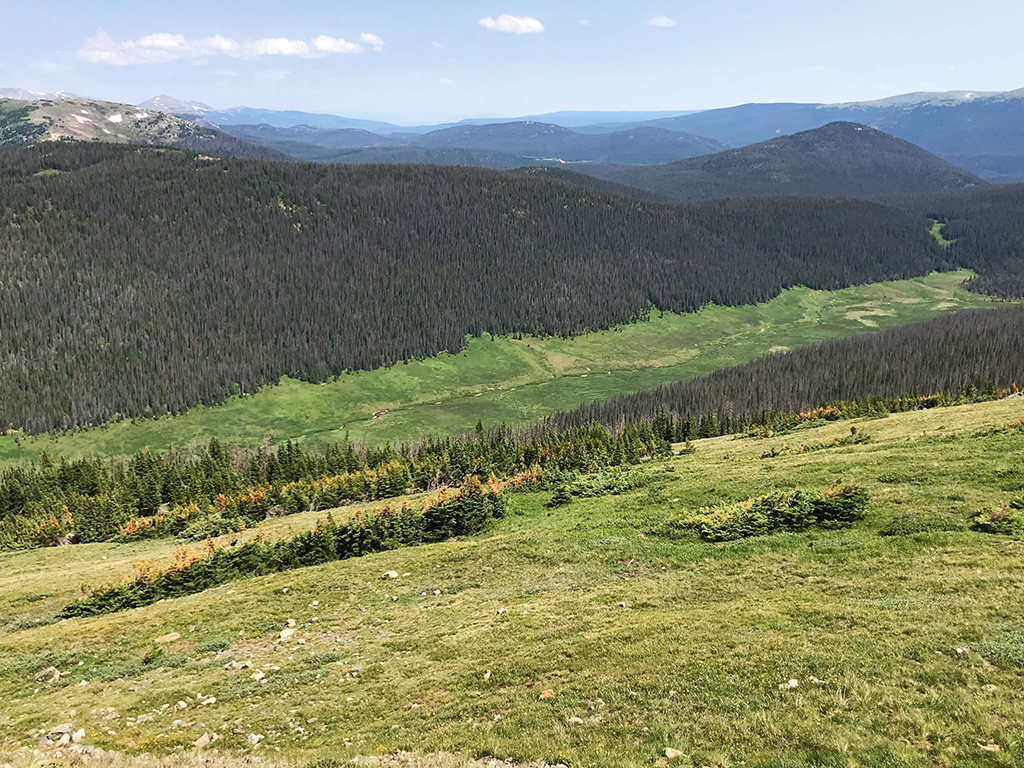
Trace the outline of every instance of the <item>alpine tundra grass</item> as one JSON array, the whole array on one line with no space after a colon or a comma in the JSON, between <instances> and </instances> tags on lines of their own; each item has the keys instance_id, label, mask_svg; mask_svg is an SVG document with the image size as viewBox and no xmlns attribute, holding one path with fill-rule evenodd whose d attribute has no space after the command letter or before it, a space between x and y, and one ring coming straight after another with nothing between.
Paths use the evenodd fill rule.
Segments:
<instances>
[{"instance_id":1,"label":"alpine tundra grass","mask_svg":"<svg viewBox=\"0 0 1024 768\"><path fill-rule=\"evenodd\" d=\"M174 755L193 761L205 736L225 759L254 755L299 765L338 766L356 756L409 752L594 766L650 766L672 754L670 766L902 766L1019 765L1024 759L1024 699L1018 695L1024 665L1024 540L968 530L969 517L1004 504L1024 487L1024 400L1013 399L829 424L766 438L724 437L693 442L694 452L649 461L632 490L550 506L551 491L513 494L510 513L486 534L250 579L124 613L56 622L58 610L83 590L131 575L133 562L166 562L177 545L169 542L82 545L0 555L0 701L0 752L33 745L44 730L67 721L85 729L85 743L127 754ZM772 535L708 544L667 522L701 507L798 487L813 490L852 482L870 495L869 514L852 528ZM880 536L895 518L947 519L952 530ZM271 525L312 526L313 518L290 518ZM853 426L869 440L840 444ZM36 676L51 666L61 673L55 681ZM281 637L291 618L297 632Z\"/></svg>"}]
</instances>

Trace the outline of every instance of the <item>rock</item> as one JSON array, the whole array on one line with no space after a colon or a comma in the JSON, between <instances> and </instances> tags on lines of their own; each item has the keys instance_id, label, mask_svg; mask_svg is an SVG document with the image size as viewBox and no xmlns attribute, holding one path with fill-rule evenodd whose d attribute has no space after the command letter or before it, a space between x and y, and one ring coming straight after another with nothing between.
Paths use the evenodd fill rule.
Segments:
<instances>
[{"instance_id":1,"label":"rock","mask_svg":"<svg viewBox=\"0 0 1024 768\"><path fill-rule=\"evenodd\" d=\"M85 735L85 730L81 728L72 734L71 739L72 743L79 744L84 739Z\"/></svg>"},{"instance_id":2,"label":"rock","mask_svg":"<svg viewBox=\"0 0 1024 768\"><path fill-rule=\"evenodd\" d=\"M297 632L297 628L292 627L280 630L280 635L279 639L282 641L286 640L293 636Z\"/></svg>"},{"instance_id":3,"label":"rock","mask_svg":"<svg viewBox=\"0 0 1024 768\"><path fill-rule=\"evenodd\" d=\"M555 694L553 690L549 689L542 691L539 697L541 699L551 699L555 698Z\"/></svg>"},{"instance_id":4,"label":"rock","mask_svg":"<svg viewBox=\"0 0 1024 768\"><path fill-rule=\"evenodd\" d=\"M83 679L78 685L78 687L80 687L88 685L88 681Z\"/></svg>"},{"instance_id":5,"label":"rock","mask_svg":"<svg viewBox=\"0 0 1024 768\"><path fill-rule=\"evenodd\" d=\"M617 607L624 608L626 607L626 603L624 602L617 602L616 605Z\"/></svg>"},{"instance_id":6,"label":"rock","mask_svg":"<svg viewBox=\"0 0 1024 768\"><path fill-rule=\"evenodd\" d=\"M364 665L353 665L350 669L350 673L356 674L361 673L364 669Z\"/></svg>"},{"instance_id":7,"label":"rock","mask_svg":"<svg viewBox=\"0 0 1024 768\"><path fill-rule=\"evenodd\" d=\"M259 670L251 674L250 679L257 681L263 680L266 676L264 672Z\"/></svg>"},{"instance_id":8,"label":"rock","mask_svg":"<svg viewBox=\"0 0 1024 768\"><path fill-rule=\"evenodd\" d=\"M215 697L210 697L200 702L203 705L209 705L213 704L217 701Z\"/></svg>"},{"instance_id":9,"label":"rock","mask_svg":"<svg viewBox=\"0 0 1024 768\"><path fill-rule=\"evenodd\" d=\"M987 684L981 687L983 691L990 694L994 693L997 689L995 685L991 684Z\"/></svg>"},{"instance_id":10,"label":"rock","mask_svg":"<svg viewBox=\"0 0 1024 768\"><path fill-rule=\"evenodd\" d=\"M224 669L228 671L237 671L243 669L242 663L235 661L231 661L224 665Z\"/></svg>"},{"instance_id":11,"label":"rock","mask_svg":"<svg viewBox=\"0 0 1024 768\"><path fill-rule=\"evenodd\" d=\"M391 570L383 573L381 577L383 579L395 579L399 577L398 571Z\"/></svg>"},{"instance_id":12,"label":"rock","mask_svg":"<svg viewBox=\"0 0 1024 768\"><path fill-rule=\"evenodd\" d=\"M507 609L504 607L497 609L496 615L502 615L507 612Z\"/></svg>"},{"instance_id":13,"label":"rock","mask_svg":"<svg viewBox=\"0 0 1024 768\"><path fill-rule=\"evenodd\" d=\"M192 744L197 748L201 749L207 746L211 743L212 739L209 733L205 733Z\"/></svg>"},{"instance_id":14,"label":"rock","mask_svg":"<svg viewBox=\"0 0 1024 768\"><path fill-rule=\"evenodd\" d=\"M999 745L994 743L991 743L983 745L979 744L980 749L987 752L996 752L1000 751Z\"/></svg>"},{"instance_id":15,"label":"rock","mask_svg":"<svg viewBox=\"0 0 1024 768\"><path fill-rule=\"evenodd\" d=\"M39 671L34 678L36 682L51 682L57 680L62 675L54 666L49 666Z\"/></svg>"},{"instance_id":16,"label":"rock","mask_svg":"<svg viewBox=\"0 0 1024 768\"><path fill-rule=\"evenodd\" d=\"M258 745L261 740L265 738L262 734L254 734L250 733L247 737L247 741L250 745L254 746Z\"/></svg>"},{"instance_id":17,"label":"rock","mask_svg":"<svg viewBox=\"0 0 1024 768\"><path fill-rule=\"evenodd\" d=\"M799 681L795 679L791 679L786 682L782 683L778 686L780 690L785 690L794 689L798 687Z\"/></svg>"},{"instance_id":18,"label":"rock","mask_svg":"<svg viewBox=\"0 0 1024 768\"><path fill-rule=\"evenodd\" d=\"M174 711L181 711L187 709L188 705L183 701L178 701L174 706Z\"/></svg>"},{"instance_id":19,"label":"rock","mask_svg":"<svg viewBox=\"0 0 1024 768\"><path fill-rule=\"evenodd\" d=\"M177 632L173 632L162 636L155 639L155 642L159 644L167 643L175 641L180 638L180 634Z\"/></svg>"},{"instance_id":20,"label":"rock","mask_svg":"<svg viewBox=\"0 0 1024 768\"><path fill-rule=\"evenodd\" d=\"M581 725L584 723L583 719L579 717L575 716L568 718L567 722L571 725Z\"/></svg>"},{"instance_id":21,"label":"rock","mask_svg":"<svg viewBox=\"0 0 1024 768\"><path fill-rule=\"evenodd\" d=\"M684 757L684 753L679 750L669 747L667 747L664 752L664 756L670 760L675 758Z\"/></svg>"},{"instance_id":22,"label":"rock","mask_svg":"<svg viewBox=\"0 0 1024 768\"><path fill-rule=\"evenodd\" d=\"M286 622L286 627L291 628L297 627L296 626L296 620L292 618L288 618Z\"/></svg>"},{"instance_id":23,"label":"rock","mask_svg":"<svg viewBox=\"0 0 1024 768\"><path fill-rule=\"evenodd\" d=\"M489 680L492 674L490 670L486 670L483 676L484 680Z\"/></svg>"},{"instance_id":24,"label":"rock","mask_svg":"<svg viewBox=\"0 0 1024 768\"><path fill-rule=\"evenodd\" d=\"M76 729L74 723L64 723L49 730L46 735L49 740L53 742L59 742L63 737L67 737L63 743L67 743Z\"/></svg>"}]
</instances>

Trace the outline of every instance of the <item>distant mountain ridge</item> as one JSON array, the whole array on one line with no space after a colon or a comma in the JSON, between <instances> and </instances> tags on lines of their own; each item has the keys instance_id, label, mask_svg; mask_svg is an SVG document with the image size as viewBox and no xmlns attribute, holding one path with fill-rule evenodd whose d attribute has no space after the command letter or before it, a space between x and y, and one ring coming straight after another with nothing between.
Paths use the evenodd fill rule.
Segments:
<instances>
[{"instance_id":1,"label":"distant mountain ridge","mask_svg":"<svg viewBox=\"0 0 1024 768\"><path fill-rule=\"evenodd\" d=\"M984 180L910 143L869 127L853 123L835 122L822 127L731 150L656 166L630 167L582 166L578 169L609 181L642 189L674 199L685 200L782 194L866 197L912 193L930 193L985 184Z\"/></svg>"},{"instance_id":2,"label":"distant mountain ridge","mask_svg":"<svg viewBox=\"0 0 1024 768\"><path fill-rule=\"evenodd\" d=\"M420 135L383 135L355 129L331 130L309 126L282 128L265 125L225 126L226 131L240 138L267 146L303 159L321 162L417 162L435 164L471 164L499 169L542 164L552 165L596 162L626 164L655 164L725 150L721 143L690 134L643 126L616 133L584 134L556 125L525 121L482 125L465 125L446 128Z\"/></svg>"},{"instance_id":3,"label":"distant mountain ridge","mask_svg":"<svg viewBox=\"0 0 1024 768\"><path fill-rule=\"evenodd\" d=\"M0 146L27 146L42 141L79 141L164 146L197 151L212 155L228 155L243 158L292 161L291 157L275 150L250 143L225 133L214 127L206 127L174 115L128 105L83 98L35 99L31 100L0 98Z\"/></svg>"},{"instance_id":4,"label":"distant mountain ridge","mask_svg":"<svg viewBox=\"0 0 1024 768\"><path fill-rule=\"evenodd\" d=\"M998 93L965 91L907 94L874 101L839 104L748 104L678 117L649 121L646 125L690 132L716 139L732 147L738 147L780 136L821 127L831 122L842 121L864 124L910 142L992 180L999 181L1024 180L1024 169L1016 158L1024 158L1024 89Z\"/></svg>"}]
</instances>

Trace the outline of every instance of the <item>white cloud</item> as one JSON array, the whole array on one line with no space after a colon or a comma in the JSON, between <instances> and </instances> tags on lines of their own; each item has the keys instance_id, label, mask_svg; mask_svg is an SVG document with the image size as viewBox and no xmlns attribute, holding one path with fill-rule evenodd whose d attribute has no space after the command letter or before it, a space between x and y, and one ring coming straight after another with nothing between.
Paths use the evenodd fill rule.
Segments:
<instances>
[{"instance_id":1,"label":"white cloud","mask_svg":"<svg viewBox=\"0 0 1024 768\"><path fill-rule=\"evenodd\" d=\"M668 28L676 26L677 22L663 15L659 15L648 20L648 25L663 28Z\"/></svg>"},{"instance_id":2,"label":"white cloud","mask_svg":"<svg viewBox=\"0 0 1024 768\"><path fill-rule=\"evenodd\" d=\"M345 41L345 39L335 38L325 35L321 35L313 39L313 44L317 51L328 53L357 53L362 50L361 46L355 43Z\"/></svg>"},{"instance_id":3,"label":"white cloud","mask_svg":"<svg viewBox=\"0 0 1024 768\"><path fill-rule=\"evenodd\" d=\"M292 40L285 38L266 38L249 43L249 47L256 55L308 56L310 52L306 42L299 40Z\"/></svg>"},{"instance_id":4,"label":"white cloud","mask_svg":"<svg viewBox=\"0 0 1024 768\"><path fill-rule=\"evenodd\" d=\"M581 19L579 23L580 25L585 27L591 25L591 21L587 19Z\"/></svg>"},{"instance_id":5,"label":"white cloud","mask_svg":"<svg viewBox=\"0 0 1024 768\"><path fill-rule=\"evenodd\" d=\"M444 85L451 85L455 82L454 81L448 78L443 78L438 81L438 83Z\"/></svg>"},{"instance_id":6,"label":"white cloud","mask_svg":"<svg viewBox=\"0 0 1024 768\"><path fill-rule=\"evenodd\" d=\"M433 47L439 49L443 49L444 47L440 42L434 41L433 40L432 45Z\"/></svg>"},{"instance_id":7,"label":"white cloud","mask_svg":"<svg viewBox=\"0 0 1024 768\"><path fill-rule=\"evenodd\" d=\"M141 64L154 64L185 60L199 62L215 55L225 55L233 58L252 59L265 56L317 57L335 53L358 53L365 49L360 44L324 35L313 38L311 43L281 37L265 38L242 44L219 34L191 40L177 33L158 32L133 40L117 41L101 29L84 42L78 53L79 59L92 63L123 66ZM384 42L377 34L362 33L360 41L376 50L382 50Z\"/></svg>"},{"instance_id":8,"label":"white cloud","mask_svg":"<svg viewBox=\"0 0 1024 768\"><path fill-rule=\"evenodd\" d=\"M364 44L372 47L374 51L380 51L384 46L384 41L380 36L370 33L362 33L360 36L360 41Z\"/></svg>"},{"instance_id":9,"label":"white cloud","mask_svg":"<svg viewBox=\"0 0 1024 768\"><path fill-rule=\"evenodd\" d=\"M495 19L489 16L480 20L479 24L485 28L513 34L539 33L545 30L542 23L533 17L520 17L504 14Z\"/></svg>"}]
</instances>

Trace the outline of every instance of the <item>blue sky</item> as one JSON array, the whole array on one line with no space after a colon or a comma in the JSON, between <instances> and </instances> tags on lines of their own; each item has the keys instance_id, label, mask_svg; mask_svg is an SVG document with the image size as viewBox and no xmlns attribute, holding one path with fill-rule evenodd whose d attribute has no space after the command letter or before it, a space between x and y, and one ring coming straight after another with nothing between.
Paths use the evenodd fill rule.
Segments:
<instances>
[{"instance_id":1,"label":"blue sky","mask_svg":"<svg viewBox=\"0 0 1024 768\"><path fill-rule=\"evenodd\" d=\"M171 2L39 0L7 3L0 22L0 87L21 87L41 91L65 90L107 100L136 103L161 93L222 108L240 105L330 113L410 124L483 116L512 116L562 110L681 110L719 107L754 101L838 102L873 99L914 91L970 90L999 91L1024 87L1024 56L1020 52L1024 5L1020 0L929 0L796 0L788 2L724 0L714 2L539 0L362 1L178 0Z\"/></svg>"}]
</instances>

